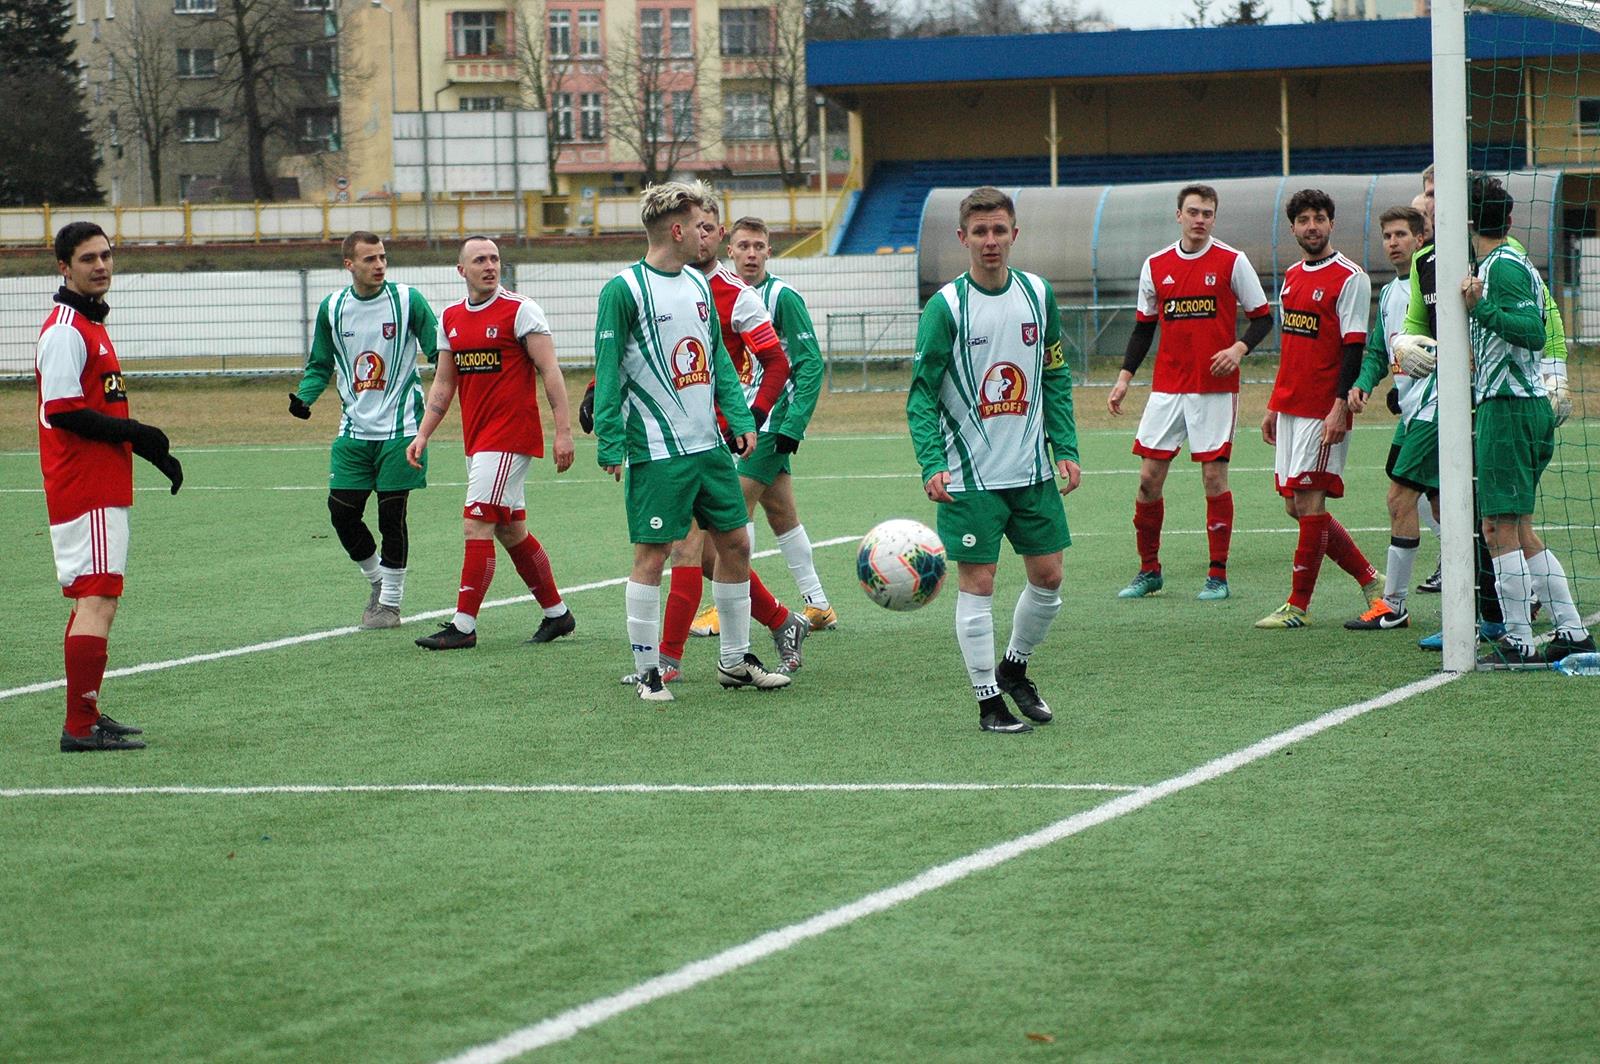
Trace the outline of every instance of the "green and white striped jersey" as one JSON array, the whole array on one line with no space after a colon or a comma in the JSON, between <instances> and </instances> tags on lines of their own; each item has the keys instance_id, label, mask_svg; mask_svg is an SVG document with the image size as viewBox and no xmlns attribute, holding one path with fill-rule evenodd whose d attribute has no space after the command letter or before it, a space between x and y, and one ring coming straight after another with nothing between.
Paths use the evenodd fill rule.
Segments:
<instances>
[{"instance_id":1,"label":"green and white striped jersey","mask_svg":"<svg viewBox=\"0 0 1600 1064\"><path fill-rule=\"evenodd\" d=\"M1484 283L1483 295L1470 313L1469 330L1475 362L1473 387L1475 402L1504 397L1542 398L1547 394L1540 374L1540 363L1547 337L1545 311L1547 292L1543 281L1527 256L1506 242L1493 248L1477 265L1476 274Z\"/></svg>"},{"instance_id":2,"label":"green and white striped jersey","mask_svg":"<svg viewBox=\"0 0 1600 1064\"><path fill-rule=\"evenodd\" d=\"M639 261L607 282L600 295L595 338L596 373L595 422L600 466L638 463L703 452L723 445L717 417L719 407L733 433L754 432L754 422L745 403L736 372L723 343L708 280L692 267L668 274Z\"/></svg>"},{"instance_id":3,"label":"green and white striped jersey","mask_svg":"<svg viewBox=\"0 0 1600 1064\"><path fill-rule=\"evenodd\" d=\"M1378 303L1378 329L1369 335L1377 335L1383 345L1387 366L1394 376L1394 385L1399 396L1401 421L1407 425L1415 420L1432 423L1437 421L1437 379L1435 373L1419 380L1399 371L1393 345L1395 337L1403 332L1410 294L1409 278L1396 277L1386 284L1380 292Z\"/></svg>"},{"instance_id":4,"label":"green and white striped jersey","mask_svg":"<svg viewBox=\"0 0 1600 1064\"><path fill-rule=\"evenodd\" d=\"M767 430L801 440L814 412L824 376L824 368L813 321L804 300L796 290L782 279L769 275L756 289L770 315L789 362L789 375L782 397L774 407L767 423ZM747 397L755 394L747 388Z\"/></svg>"},{"instance_id":5,"label":"green and white striped jersey","mask_svg":"<svg viewBox=\"0 0 1600 1064\"><path fill-rule=\"evenodd\" d=\"M1050 285L1037 275L1011 269L1004 287L997 291L982 289L966 273L939 290L922 311L907 410L908 422L924 481L941 471L950 472L949 491L994 490L1027 486L1052 480L1055 474L1047 448L1047 437L1057 459L1078 460L1071 391L1071 375L1061 347L1059 312Z\"/></svg>"},{"instance_id":6,"label":"green and white striped jersey","mask_svg":"<svg viewBox=\"0 0 1600 1064\"><path fill-rule=\"evenodd\" d=\"M423 414L423 391L418 370L419 352L433 362L437 355L437 319L419 291L405 284L385 282L379 293L363 299L350 286L326 297L320 306L312 346L297 393L306 404L314 403L333 378L344 408L338 435L364 440L387 440L415 436Z\"/></svg>"}]
</instances>

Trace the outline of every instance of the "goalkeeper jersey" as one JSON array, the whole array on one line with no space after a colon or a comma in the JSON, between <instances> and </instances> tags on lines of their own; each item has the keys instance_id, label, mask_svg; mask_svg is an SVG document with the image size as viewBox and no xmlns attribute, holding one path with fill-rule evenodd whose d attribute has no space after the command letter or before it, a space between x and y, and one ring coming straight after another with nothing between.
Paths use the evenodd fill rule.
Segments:
<instances>
[{"instance_id":1,"label":"goalkeeper jersey","mask_svg":"<svg viewBox=\"0 0 1600 1064\"><path fill-rule=\"evenodd\" d=\"M1029 486L1054 479L1047 441L1057 459L1078 460L1070 376L1061 345L1059 312L1049 283L1036 275L1013 269L1000 290L984 290L967 273L941 288L922 311L907 409L910 432L924 481L945 470L950 473L949 491L992 490Z\"/></svg>"},{"instance_id":2,"label":"goalkeeper jersey","mask_svg":"<svg viewBox=\"0 0 1600 1064\"><path fill-rule=\"evenodd\" d=\"M789 361L789 379L768 420L770 431L801 440L815 410L824 374L823 362L809 310L800 294L782 279L769 275L756 289L769 313Z\"/></svg>"},{"instance_id":3,"label":"goalkeeper jersey","mask_svg":"<svg viewBox=\"0 0 1600 1064\"><path fill-rule=\"evenodd\" d=\"M416 435L423 413L423 391L418 370L419 351L431 361L437 357L437 323L432 309L416 288L387 281L376 295L363 298L351 286L325 297L319 309L313 344L297 393L306 404L314 403L333 378L344 408L338 435L364 440L392 440Z\"/></svg>"},{"instance_id":4,"label":"goalkeeper jersey","mask_svg":"<svg viewBox=\"0 0 1600 1064\"><path fill-rule=\"evenodd\" d=\"M1547 395L1540 372L1540 361L1547 336L1544 310L1546 291L1542 280L1527 256L1505 242L1491 250L1477 266L1476 275L1485 282L1482 297L1469 313L1469 329L1475 362L1473 385L1475 401L1512 397L1541 398Z\"/></svg>"}]
</instances>

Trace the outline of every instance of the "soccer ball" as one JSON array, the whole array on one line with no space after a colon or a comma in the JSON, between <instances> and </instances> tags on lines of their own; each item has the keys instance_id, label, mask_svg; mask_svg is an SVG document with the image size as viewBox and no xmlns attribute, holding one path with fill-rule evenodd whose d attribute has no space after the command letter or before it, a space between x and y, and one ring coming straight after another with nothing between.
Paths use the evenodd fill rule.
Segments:
<instances>
[{"instance_id":1,"label":"soccer ball","mask_svg":"<svg viewBox=\"0 0 1600 1064\"><path fill-rule=\"evenodd\" d=\"M877 604L893 611L909 611L921 608L936 597L944 580L947 564L945 548L935 532L919 522L908 519L894 519L881 523L868 532L861 542L857 556L858 578L865 593Z\"/></svg>"}]
</instances>

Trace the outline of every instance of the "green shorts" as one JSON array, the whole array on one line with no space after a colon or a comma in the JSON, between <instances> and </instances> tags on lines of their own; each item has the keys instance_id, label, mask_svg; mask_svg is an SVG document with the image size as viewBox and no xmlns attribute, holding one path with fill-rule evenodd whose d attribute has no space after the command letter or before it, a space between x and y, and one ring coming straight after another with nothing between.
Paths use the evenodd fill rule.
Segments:
<instances>
[{"instance_id":1,"label":"green shorts","mask_svg":"<svg viewBox=\"0 0 1600 1064\"><path fill-rule=\"evenodd\" d=\"M1402 422L1397 428L1386 471L1391 480L1403 486L1422 492L1437 492L1439 485L1439 466L1437 424L1428 421L1414 420L1408 425Z\"/></svg>"},{"instance_id":2,"label":"green shorts","mask_svg":"<svg viewBox=\"0 0 1600 1064\"><path fill-rule=\"evenodd\" d=\"M1483 516L1530 515L1535 512L1539 479L1553 456L1555 427L1553 411L1547 399L1541 398L1495 398L1479 404L1475 417L1476 437L1474 441L1479 510Z\"/></svg>"},{"instance_id":3,"label":"green shorts","mask_svg":"<svg viewBox=\"0 0 1600 1064\"><path fill-rule=\"evenodd\" d=\"M686 537L692 518L708 531L725 532L744 527L749 520L738 478L729 452L720 447L690 455L628 465L626 484L626 503L630 543L669 543Z\"/></svg>"},{"instance_id":4,"label":"green shorts","mask_svg":"<svg viewBox=\"0 0 1600 1064\"><path fill-rule=\"evenodd\" d=\"M404 456L412 437L403 437L386 441L362 440L341 436L334 439L331 450L330 489L373 490L386 492L415 490L426 487L427 453L423 453L421 469L413 468Z\"/></svg>"},{"instance_id":5,"label":"green shorts","mask_svg":"<svg viewBox=\"0 0 1600 1064\"><path fill-rule=\"evenodd\" d=\"M779 475L791 473L790 454L781 454L776 451L776 434L763 432L758 434L756 446L750 454L738 460L737 470L740 477L754 480L764 485L771 485Z\"/></svg>"},{"instance_id":6,"label":"green shorts","mask_svg":"<svg viewBox=\"0 0 1600 1064\"><path fill-rule=\"evenodd\" d=\"M937 529L950 559L959 562L989 564L998 562L1002 535L1009 540L1016 554L1030 556L1054 554L1070 545L1070 535L1061 497L1053 480L1030 486L988 491L981 490L952 493L953 502L939 504L937 508Z\"/></svg>"}]
</instances>

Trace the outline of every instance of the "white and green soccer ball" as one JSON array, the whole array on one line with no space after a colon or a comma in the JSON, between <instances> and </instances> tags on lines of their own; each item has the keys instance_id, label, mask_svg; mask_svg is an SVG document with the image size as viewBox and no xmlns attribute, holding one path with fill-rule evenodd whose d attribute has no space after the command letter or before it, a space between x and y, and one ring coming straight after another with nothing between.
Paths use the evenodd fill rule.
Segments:
<instances>
[{"instance_id":1,"label":"white and green soccer ball","mask_svg":"<svg viewBox=\"0 0 1600 1064\"><path fill-rule=\"evenodd\" d=\"M937 596L946 575L947 561L945 548L935 532L922 523L908 519L893 519L881 523L868 532L861 542L857 556L858 579L867 596L879 605L894 611L909 611L921 608Z\"/></svg>"}]
</instances>

